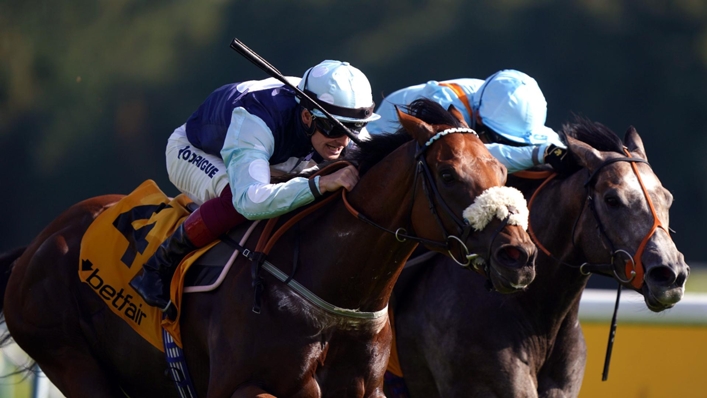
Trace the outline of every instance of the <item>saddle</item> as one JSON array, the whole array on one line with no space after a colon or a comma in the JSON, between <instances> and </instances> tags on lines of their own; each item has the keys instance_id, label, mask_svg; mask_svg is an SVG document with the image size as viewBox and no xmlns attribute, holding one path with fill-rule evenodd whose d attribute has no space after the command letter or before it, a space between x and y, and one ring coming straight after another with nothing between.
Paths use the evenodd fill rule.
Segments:
<instances>
[{"instance_id":1,"label":"saddle","mask_svg":"<svg viewBox=\"0 0 707 398\"><path fill-rule=\"evenodd\" d=\"M80 253L79 276L106 304L113 312L131 326L135 331L159 350L164 351L161 328L166 328L181 348L178 317L174 322L164 319L160 309L147 305L128 283L138 274L142 266L161 244L189 214L193 203L184 194L171 199L166 196L152 180L147 180L132 192L99 215L89 227L82 239ZM172 298L174 303L180 303L182 294L216 289L228 270L229 260L234 254L233 248L216 241L186 256L178 267L172 282ZM195 272L188 272L193 266Z\"/></svg>"},{"instance_id":2,"label":"saddle","mask_svg":"<svg viewBox=\"0 0 707 398\"><path fill-rule=\"evenodd\" d=\"M171 282L170 297L177 311L175 319L164 318L160 309L147 305L128 283L139 273L146 261L189 214L195 204L183 193L172 199L166 196L153 180L147 180L131 193L101 213L89 227L82 239L80 253L79 278L90 286L112 311L132 327L136 332L161 351L165 352L162 334L163 328L169 333L177 346L182 348L180 328L180 311L183 294L209 291L218 287L223 280L259 221L252 222L245 232L239 227L225 236L187 255L177 267ZM251 272L253 277L256 296L253 310L259 312L259 294L263 287L258 274L262 263L254 260L253 252L263 261L283 233L303 217L337 197L329 195L299 212L274 231L278 218L269 219L254 251L249 251L249 259L254 262ZM316 173L323 174L347 166L348 162L335 162Z\"/></svg>"}]
</instances>

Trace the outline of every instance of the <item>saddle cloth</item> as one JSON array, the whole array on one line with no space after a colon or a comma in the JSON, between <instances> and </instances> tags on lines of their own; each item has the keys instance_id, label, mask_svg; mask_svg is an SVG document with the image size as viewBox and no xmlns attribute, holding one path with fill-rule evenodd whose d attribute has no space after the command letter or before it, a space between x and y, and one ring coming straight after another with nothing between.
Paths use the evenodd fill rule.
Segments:
<instances>
[{"instance_id":1,"label":"saddle cloth","mask_svg":"<svg viewBox=\"0 0 707 398\"><path fill-rule=\"evenodd\" d=\"M109 309L127 323L141 336L159 350L164 352L161 327L165 329L171 334L178 346L182 347L179 326L179 313L174 321L163 319L161 310L147 305L128 283L141 271L142 266L161 244L189 214L187 207L191 202L184 194L171 199L166 196L152 180L147 180L131 193L99 215L89 227L82 240L80 250L79 279L91 287L94 292L104 300ZM175 272L171 288L171 299L179 311L185 276L189 268L200 257L219 242L217 241L186 256Z\"/></svg>"},{"instance_id":2,"label":"saddle cloth","mask_svg":"<svg viewBox=\"0 0 707 398\"><path fill-rule=\"evenodd\" d=\"M219 240L187 255L177 268L171 282L171 299L177 310L176 320L163 319L161 310L146 304L129 283L141 270L143 265L163 242L190 213L187 207L192 201L183 194L171 199L161 191L154 181L146 180L132 192L99 215L89 227L81 241L79 272L79 279L89 285L96 294L103 299L112 312L129 324L136 332L156 348L165 352L162 334L162 327L171 335L178 346L182 348L180 328L180 309L183 294L211 290L217 287L228 268L223 266L231 253L227 251L227 245L218 245ZM402 377L402 372L398 359L394 331L392 347L387 371L398 377ZM391 310L388 317L394 330L394 315Z\"/></svg>"}]
</instances>

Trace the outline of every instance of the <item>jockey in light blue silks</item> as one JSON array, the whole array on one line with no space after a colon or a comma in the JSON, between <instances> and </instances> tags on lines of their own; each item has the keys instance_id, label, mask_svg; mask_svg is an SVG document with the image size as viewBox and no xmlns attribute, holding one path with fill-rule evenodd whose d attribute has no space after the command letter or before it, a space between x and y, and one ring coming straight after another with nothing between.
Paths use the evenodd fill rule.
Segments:
<instances>
[{"instance_id":1,"label":"jockey in light blue silks","mask_svg":"<svg viewBox=\"0 0 707 398\"><path fill-rule=\"evenodd\" d=\"M367 126L368 133L377 134L397 131L399 127L395 106L405 106L419 98L428 98L447 108L452 105L462 113L467 124L476 130L493 156L506 166L509 173L527 169L540 164L549 163L556 168L561 167L566 154L566 146L555 131L545 126L547 107L545 98L536 81L526 74L515 70L501 70L485 80L465 78L443 81L432 81L398 90L385 97L376 111L381 117Z\"/></svg>"}]
</instances>

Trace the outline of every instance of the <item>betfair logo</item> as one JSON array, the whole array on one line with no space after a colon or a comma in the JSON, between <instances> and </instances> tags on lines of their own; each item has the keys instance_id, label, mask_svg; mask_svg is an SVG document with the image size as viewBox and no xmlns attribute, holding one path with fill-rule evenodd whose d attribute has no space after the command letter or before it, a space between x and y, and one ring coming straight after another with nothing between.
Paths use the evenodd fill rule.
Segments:
<instances>
[{"instance_id":1,"label":"betfair logo","mask_svg":"<svg viewBox=\"0 0 707 398\"><path fill-rule=\"evenodd\" d=\"M112 305L118 312L122 312L125 317L140 325L142 320L147 316L141 310L142 304L136 305L130 300L134 297L130 294L125 294L125 290L122 288L119 290L105 282L103 278L99 275L100 270L98 268L94 269L91 260L82 260L82 271L93 271L85 281L99 296L105 300L108 305Z\"/></svg>"}]
</instances>

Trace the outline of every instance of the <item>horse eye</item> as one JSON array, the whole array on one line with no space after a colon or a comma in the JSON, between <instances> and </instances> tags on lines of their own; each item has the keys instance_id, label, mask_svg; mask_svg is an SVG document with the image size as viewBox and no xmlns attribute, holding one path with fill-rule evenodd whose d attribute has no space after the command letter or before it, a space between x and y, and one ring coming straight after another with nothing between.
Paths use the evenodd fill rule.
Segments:
<instances>
[{"instance_id":1,"label":"horse eye","mask_svg":"<svg viewBox=\"0 0 707 398\"><path fill-rule=\"evenodd\" d=\"M445 170L440 173L441 178L445 183L449 183L454 181L455 179L454 173L448 170Z\"/></svg>"},{"instance_id":2,"label":"horse eye","mask_svg":"<svg viewBox=\"0 0 707 398\"><path fill-rule=\"evenodd\" d=\"M619 199L617 197L613 196L608 196L604 198L605 203L610 207L613 208L619 207L620 203Z\"/></svg>"}]
</instances>

